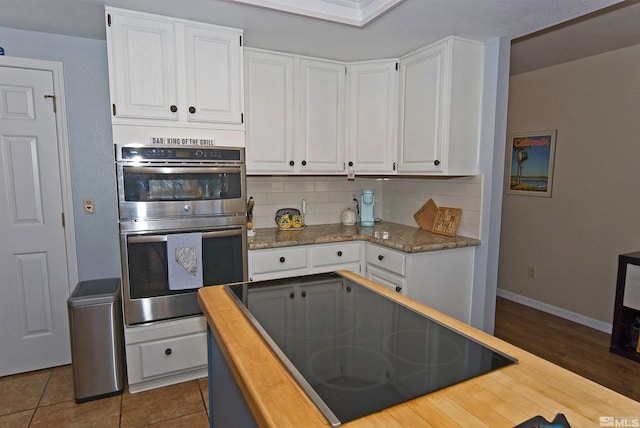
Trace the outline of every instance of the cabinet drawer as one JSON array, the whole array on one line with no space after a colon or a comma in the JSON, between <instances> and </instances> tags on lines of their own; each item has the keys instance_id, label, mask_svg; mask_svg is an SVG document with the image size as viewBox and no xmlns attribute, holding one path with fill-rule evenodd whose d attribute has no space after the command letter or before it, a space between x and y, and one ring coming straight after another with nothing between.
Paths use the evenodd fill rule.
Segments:
<instances>
[{"instance_id":1,"label":"cabinet drawer","mask_svg":"<svg viewBox=\"0 0 640 428\"><path fill-rule=\"evenodd\" d=\"M291 270L303 269L307 269L307 249L304 247L293 248L262 251L256 251L252 253L252 274L255 275L276 272Z\"/></svg>"},{"instance_id":2,"label":"cabinet drawer","mask_svg":"<svg viewBox=\"0 0 640 428\"><path fill-rule=\"evenodd\" d=\"M200 367L207 365L207 354L206 333L198 333L196 334L139 344L138 347L141 359L142 378L147 378Z\"/></svg>"},{"instance_id":3,"label":"cabinet drawer","mask_svg":"<svg viewBox=\"0 0 640 428\"><path fill-rule=\"evenodd\" d=\"M360 243L354 242L348 242L350 243L330 244L313 247L313 266L315 267L333 265L340 265L348 263L360 262Z\"/></svg>"},{"instance_id":4,"label":"cabinet drawer","mask_svg":"<svg viewBox=\"0 0 640 428\"><path fill-rule=\"evenodd\" d=\"M405 261L406 257L403 253L372 244L367 244L366 251L366 263L377 266L400 275L405 275Z\"/></svg>"}]
</instances>

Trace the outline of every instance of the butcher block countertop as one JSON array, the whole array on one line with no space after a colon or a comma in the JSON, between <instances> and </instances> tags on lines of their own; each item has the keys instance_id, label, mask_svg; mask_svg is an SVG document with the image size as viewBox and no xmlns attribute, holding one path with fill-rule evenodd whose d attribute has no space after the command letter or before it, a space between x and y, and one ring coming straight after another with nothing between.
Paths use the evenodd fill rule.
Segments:
<instances>
[{"instance_id":1,"label":"butcher block countertop","mask_svg":"<svg viewBox=\"0 0 640 428\"><path fill-rule=\"evenodd\" d=\"M344 226L340 224L311 225L299 230L292 229L282 230L276 227L272 228L256 229L256 236L248 238L249 249L253 250L301 245L318 244L351 241L367 241L409 253L431 251L480 245L480 240L461 236L452 237L436 234L414 227L383 221L370 227L352 226Z\"/></svg>"},{"instance_id":2,"label":"butcher block countertop","mask_svg":"<svg viewBox=\"0 0 640 428\"><path fill-rule=\"evenodd\" d=\"M572 427L600 427L600 416L640 418L640 403L615 392L463 323L352 273L341 271L344 276L371 288L416 310L488 346L517 359L518 363L434 392L345 424L347 428L399 427L513 427L537 415L551 421L557 413L563 413ZM327 427L329 424L233 301L223 287L204 287L199 290L198 298L209 325L256 420L261 427Z\"/></svg>"}]
</instances>

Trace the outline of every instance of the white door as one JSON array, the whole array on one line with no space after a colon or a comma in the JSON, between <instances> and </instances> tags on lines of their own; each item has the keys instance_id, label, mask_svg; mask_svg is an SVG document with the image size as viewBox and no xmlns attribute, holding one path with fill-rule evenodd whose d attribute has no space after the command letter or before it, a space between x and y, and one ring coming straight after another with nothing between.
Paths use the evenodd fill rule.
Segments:
<instances>
[{"instance_id":1,"label":"white door","mask_svg":"<svg viewBox=\"0 0 640 428\"><path fill-rule=\"evenodd\" d=\"M56 118L53 108L55 99L47 97L54 94L54 77L51 71L0 66L0 237L0 357L0 376L70 363L69 331L66 301L70 291L64 228L62 222L63 207Z\"/></svg>"}]
</instances>

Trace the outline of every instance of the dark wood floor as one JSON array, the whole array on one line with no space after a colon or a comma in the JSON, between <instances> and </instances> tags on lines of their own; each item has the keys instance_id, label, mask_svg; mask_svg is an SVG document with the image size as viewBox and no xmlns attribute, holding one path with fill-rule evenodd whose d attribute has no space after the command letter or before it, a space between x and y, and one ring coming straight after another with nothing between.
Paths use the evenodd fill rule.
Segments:
<instances>
[{"instance_id":1,"label":"dark wood floor","mask_svg":"<svg viewBox=\"0 0 640 428\"><path fill-rule=\"evenodd\" d=\"M616 391L635 400L640 402L640 363L609 352L610 335L599 331L502 298L498 298L496 308L495 336L567 369Z\"/></svg>"}]
</instances>

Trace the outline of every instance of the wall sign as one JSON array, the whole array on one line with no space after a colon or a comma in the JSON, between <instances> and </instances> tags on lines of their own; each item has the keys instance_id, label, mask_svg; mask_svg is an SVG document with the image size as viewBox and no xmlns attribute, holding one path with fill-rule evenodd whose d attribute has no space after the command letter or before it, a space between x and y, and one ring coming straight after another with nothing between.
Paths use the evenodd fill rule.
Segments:
<instances>
[{"instance_id":1,"label":"wall sign","mask_svg":"<svg viewBox=\"0 0 640 428\"><path fill-rule=\"evenodd\" d=\"M208 139L204 138L200 139L196 138L167 137L162 137L156 136L150 139L152 144L157 145L182 145L205 146L215 146L215 139Z\"/></svg>"},{"instance_id":2,"label":"wall sign","mask_svg":"<svg viewBox=\"0 0 640 428\"><path fill-rule=\"evenodd\" d=\"M506 193L511 194L550 197L552 186L556 135L557 131L547 131L516 134L510 135L508 142L509 146L507 165Z\"/></svg>"}]
</instances>

